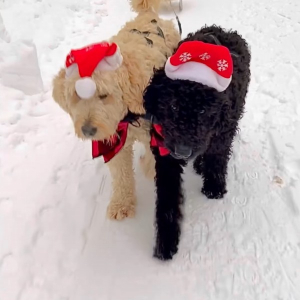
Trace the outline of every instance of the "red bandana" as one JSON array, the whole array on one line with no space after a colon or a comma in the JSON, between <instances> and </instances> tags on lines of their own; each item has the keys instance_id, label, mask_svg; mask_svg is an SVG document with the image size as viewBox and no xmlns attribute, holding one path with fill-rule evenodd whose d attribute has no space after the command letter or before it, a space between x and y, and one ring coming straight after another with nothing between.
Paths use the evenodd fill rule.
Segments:
<instances>
[{"instance_id":1,"label":"red bandana","mask_svg":"<svg viewBox=\"0 0 300 300\"><path fill-rule=\"evenodd\" d=\"M150 145L152 147L158 147L160 155L163 156L170 154L170 152L164 145L164 137L162 133L162 126L158 124L154 124L151 126L153 126L151 134L151 138Z\"/></svg>"},{"instance_id":2,"label":"red bandana","mask_svg":"<svg viewBox=\"0 0 300 300\"><path fill-rule=\"evenodd\" d=\"M123 121L118 124L117 133L111 137L110 141L92 141L92 157L95 158L103 156L105 163L109 162L123 147L126 141L129 122ZM158 147L161 156L167 156L170 152L164 145L164 138L162 134L162 129L161 125L153 124L153 128L151 132L151 136L150 147Z\"/></svg>"},{"instance_id":3,"label":"red bandana","mask_svg":"<svg viewBox=\"0 0 300 300\"><path fill-rule=\"evenodd\" d=\"M123 147L126 141L127 136L127 132L129 123L127 122L120 122L117 129L117 133L111 137L109 141L92 141L92 157L94 158L98 157L103 156L104 160L105 164L106 163L112 159Z\"/></svg>"}]
</instances>

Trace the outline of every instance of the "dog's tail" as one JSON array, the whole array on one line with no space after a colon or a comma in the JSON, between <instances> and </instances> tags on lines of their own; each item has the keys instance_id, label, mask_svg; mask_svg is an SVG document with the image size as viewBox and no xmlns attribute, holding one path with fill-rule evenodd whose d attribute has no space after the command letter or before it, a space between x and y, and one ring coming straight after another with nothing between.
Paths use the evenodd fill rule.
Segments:
<instances>
[{"instance_id":1,"label":"dog's tail","mask_svg":"<svg viewBox=\"0 0 300 300\"><path fill-rule=\"evenodd\" d=\"M161 3L164 0L131 0L130 2L133 10L138 13L147 11L152 10L158 12L159 7Z\"/></svg>"}]
</instances>

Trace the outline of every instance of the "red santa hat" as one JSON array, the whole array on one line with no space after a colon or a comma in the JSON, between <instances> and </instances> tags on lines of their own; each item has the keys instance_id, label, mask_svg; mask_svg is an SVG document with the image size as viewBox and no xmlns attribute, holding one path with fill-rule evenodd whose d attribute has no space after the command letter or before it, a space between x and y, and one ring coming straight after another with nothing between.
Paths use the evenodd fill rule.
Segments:
<instances>
[{"instance_id":1,"label":"red santa hat","mask_svg":"<svg viewBox=\"0 0 300 300\"><path fill-rule=\"evenodd\" d=\"M165 72L168 77L172 79L187 80L198 82L213 88L222 93L229 85L232 79L233 67L233 61L229 49L223 46L206 43L199 41L189 41L181 44L174 55L167 60L165 67Z\"/></svg>"},{"instance_id":2,"label":"red santa hat","mask_svg":"<svg viewBox=\"0 0 300 300\"><path fill-rule=\"evenodd\" d=\"M94 95L96 90L96 85L91 76L95 70L106 71L111 71L115 70L121 66L123 59L118 46L114 43L110 44L106 42L101 42L103 43L93 44L88 46L80 49L72 50L68 55L66 59L66 77L69 77L76 72L82 77L76 81L75 85L75 89L79 97L83 99L88 99Z\"/></svg>"}]
</instances>

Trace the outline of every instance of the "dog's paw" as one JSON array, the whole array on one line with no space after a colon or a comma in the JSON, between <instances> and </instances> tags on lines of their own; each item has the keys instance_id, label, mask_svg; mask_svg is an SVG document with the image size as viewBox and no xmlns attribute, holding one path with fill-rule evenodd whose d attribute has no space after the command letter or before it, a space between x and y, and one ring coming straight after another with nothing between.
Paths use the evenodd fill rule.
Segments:
<instances>
[{"instance_id":1,"label":"dog's paw","mask_svg":"<svg viewBox=\"0 0 300 300\"><path fill-rule=\"evenodd\" d=\"M226 187L226 177L221 175L221 174L216 175L218 176L207 176L204 180L202 191L203 194L207 196L207 198L212 199L222 199L227 192Z\"/></svg>"},{"instance_id":2,"label":"dog's paw","mask_svg":"<svg viewBox=\"0 0 300 300\"><path fill-rule=\"evenodd\" d=\"M177 253L178 249L178 247L176 246L166 245L160 244L155 246L153 257L158 258L158 259L164 261L171 260L176 253Z\"/></svg>"},{"instance_id":3,"label":"dog's paw","mask_svg":"<svg viewBox=\"0 0 300 300\"><path fill-rule=\"evenodd\" d=\"M135 216L135 205L131 203L127 204L121 203L112 203L114 202L110 203L107 209L107 215L109 219L121 220L127 217L132 218Z\"/></svg>"},{"instance_id":4,"label":"dog's paw","mask_svg":"<svg viewBox=\"0 0 300 300\"><path fill-rule=\"evenodd\" d=\"M222 199L227 192L225 185L220 185L214 184L216 185L209 185L207 184L203 186L202 191L203 194L206 195L207 198L212 199Z\"/></svg>"}]
</instances>

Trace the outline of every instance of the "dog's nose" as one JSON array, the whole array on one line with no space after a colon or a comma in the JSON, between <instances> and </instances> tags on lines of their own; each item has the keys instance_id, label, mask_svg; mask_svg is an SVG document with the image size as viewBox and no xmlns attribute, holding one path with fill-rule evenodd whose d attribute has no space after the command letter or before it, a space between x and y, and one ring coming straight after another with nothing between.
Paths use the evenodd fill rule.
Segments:
<instances>
[{"instance_id":1,"label":"dog's nose","mask_svg":"<svg viewBox=\"0 0 300 300\"><path fill-rule=\"evenodd\" d=\"M91 137L95 135L97 131L97 128L90 125L86 125L88 124L84 125L83 125L81 129L82 129L83 134L87 137Z\"/></svg>"},{"instance_id":2,"label":"dog's nose","mask_svg":"<svg viewBox=\"0 0 300 300\"><path fill-rule=\"evenodd\" d=\"M189 158L192 155L193 151L192 147L186 146L188 145L180 144L176 144L175 147L175 151L174 151L176 156L181 157L185 159Z\"/></svg>"}]
</instances>

